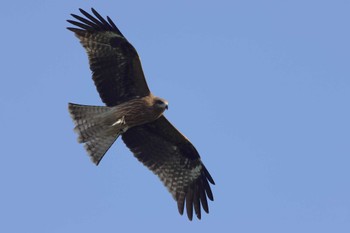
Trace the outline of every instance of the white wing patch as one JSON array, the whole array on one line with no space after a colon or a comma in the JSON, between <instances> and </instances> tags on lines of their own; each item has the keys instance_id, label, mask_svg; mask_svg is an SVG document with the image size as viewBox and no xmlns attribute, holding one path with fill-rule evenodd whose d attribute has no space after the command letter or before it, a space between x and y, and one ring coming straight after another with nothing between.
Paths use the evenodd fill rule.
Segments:
<instances>
[{"instance_id":1,"label":"white wing patch","mask_svg":"<svg viewBox=\"0 0 350 233\"><path fill-rule=\"evenodd\" d=\"M191 177L193 180L198 178L201 173L202 167L202 166L200 163L199 165L192 169L191 172Z\"/></svg>"}]
</instances>

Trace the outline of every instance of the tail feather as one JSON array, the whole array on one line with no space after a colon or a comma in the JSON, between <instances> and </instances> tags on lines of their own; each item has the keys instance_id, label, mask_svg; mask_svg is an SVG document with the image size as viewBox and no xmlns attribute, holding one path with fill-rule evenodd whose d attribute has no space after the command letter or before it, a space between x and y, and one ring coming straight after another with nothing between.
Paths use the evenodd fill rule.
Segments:
<instances>
[{"instance_id":1,"label":"tail feather","mask_svg":"<svg viewBox=\"0 0 350 233\"><path fill-rule=\"evenodd\" d=\"M104 155L112 145L122 132L123 128L122 122L120 120L121 124L113 124L113 123L117 117L112 113L112 108L104 106L95 106L81 105L69 103L69 111L73 120L75 124L75 130L79 136L78 137L78 143L85 143L85 148L94 163L98 165Z\"/></svg>"},{"instance_id":2,"label":"tail feather","mask_svg":"<svg viewBox=\"0 0 350 233\"><path fill-rule=\"evenodd\" d=\"M108 136L109 135L104 135L97 137L95 137L90 140L86 142L84 146L91 158L92 162L98 165L99 163L102 159L105 154L115 141L121 133L119 131L116 135Z\"/></svg>"}]
</instances>

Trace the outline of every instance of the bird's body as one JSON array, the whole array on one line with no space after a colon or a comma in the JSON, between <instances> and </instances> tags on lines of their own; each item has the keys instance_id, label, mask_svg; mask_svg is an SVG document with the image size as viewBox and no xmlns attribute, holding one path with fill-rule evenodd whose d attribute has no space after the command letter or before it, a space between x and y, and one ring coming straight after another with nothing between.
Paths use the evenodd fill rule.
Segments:
<instances>
[{"instance_id":1,"label":"bird's body","mask_svg":"<svg viewBox=\"0 0 350 233\"><path fill-rule=\"evenodd\" d=\"M135 98L112 107L104 106L97 106L81 105L69 103L69 111L73 119L76 126L75 129L79 136L78 141L81 143L85 143L85 146L92 160L95 164L98 164L104 155L116 139L130 128L148 123L154 121L160 117L168 105L167 101L158 97L156 97L151 94L141 98ZM111 140L105 140L109 138Z\"/></svg>"},{"instance_id":2,"label":"bird's body","mask_svg":"<svg viewBox=\"0 0 350 233\"><path fill-rule=\"evenodd\" d=\"M177 202L179 213L183 214L185 203L188 217L192 221L193 209L200 220L201 216L201 206L208 214L209 210L207 199L214 200L209 183L215 183L208 171L203 164L197 151L190 141L173 126L162 113L168 108L168 102L162 98L156 97L150 92L146 82L138 55L134 47L129 43L110 18L105 19L92 8L93 16L80 8L80 12L87 18L72 14L77 21L69 20L67 21L79 28L67 28L74 32L87 52L94 82L102 100L107 106L94 106L74 104L69 104L69 111L74 121L79 143L83 143L93 162L97 165L114 142L120 135L127 146L133 153L136 158L156 174L164 184Z\"/></svg>"}]
</instances>

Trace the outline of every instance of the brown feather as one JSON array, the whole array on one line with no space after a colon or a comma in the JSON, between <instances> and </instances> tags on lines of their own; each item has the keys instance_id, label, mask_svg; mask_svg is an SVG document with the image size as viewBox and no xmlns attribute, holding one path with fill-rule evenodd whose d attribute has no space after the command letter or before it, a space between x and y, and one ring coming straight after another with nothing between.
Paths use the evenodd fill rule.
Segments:
<instances>
[{"instance_id":1,"label":"brown feather","mask_svg":"<svg viewBox=\"0 0 350 233\"><path fill-rule=\"evenodd\" d=\"M122 133L122 139L138 160L140 161L158 176L177 202L178 210L182 216L186 202L186 211L189 219L192 220L194 210L197 217L201 219L201 205L205 212L209 212L207 198L213 201L213 195L209 183L215 184L213 179L203 164L197 151L190 141L175 128L162 114L168 103L151 94L146 82L138 55L135 49L127 40L108 16L105 20L96 10L92 9L92 15L79 8L84 17L72 14L77 21L69 20L67 21L76 27L66 28L74 32L87 52L94 82L102 100L109 107L102 107L70 105L70 111L75 122L80 142L85 144L86 149L97 165L117 137ZM109 113L101 115L100 111ZM160 100L158 108L156 102Z\"/></svg>"}]
</instances>

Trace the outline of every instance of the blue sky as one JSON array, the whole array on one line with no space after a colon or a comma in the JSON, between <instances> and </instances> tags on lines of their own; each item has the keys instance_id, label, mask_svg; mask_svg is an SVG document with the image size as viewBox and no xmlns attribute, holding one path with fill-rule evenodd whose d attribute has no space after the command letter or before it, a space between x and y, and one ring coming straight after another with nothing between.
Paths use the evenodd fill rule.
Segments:
<instances>
[{"instance_id":1,"label":"blue sky","mask_svg":"<svg viewBox=\"0 0 350 233\"><path fill-rule=\"evenodd\" d=\"M350 107L350 58L349 1L214 1L127 1L9 1L3 3L0 18L2 23L0 103L2 107L0 136L2 148L0 207L0 232L134 232L141 231L166 232L211 232L220 230L224 232L350 232ZM102 105L92 81L85 52L71 32L65 29L71 13L79 14L78 7L88 10L93 7L104 16L109 15L123 33L139 52L148 84L153 93L167 99L170 104L165 116L193 142L217 184L213 188L215 201L210 203L210 214L190 222L178 214L176 204L158 179L133 157L121 140L117 141L98 167L92 164L82 146L78 144L67 109L67 102L96 105Z\"/></svg>"}]
</instances>

